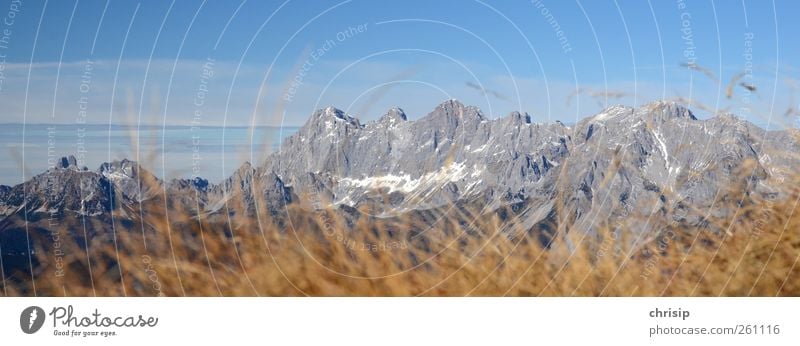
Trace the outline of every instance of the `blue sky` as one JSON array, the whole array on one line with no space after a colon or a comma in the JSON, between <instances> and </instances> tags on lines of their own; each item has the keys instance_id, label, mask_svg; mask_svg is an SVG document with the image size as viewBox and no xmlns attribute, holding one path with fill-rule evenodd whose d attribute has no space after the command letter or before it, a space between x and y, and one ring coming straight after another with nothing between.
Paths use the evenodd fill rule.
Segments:
<instances>
[{"instance_id":1,"label":"blue sky","mask_svg":"<svg viewBox=\"0 0 800 346\"><path fill-rule=\"evenodd\" d=\"M441 101L452 97L479 107L491 117L501 117L516 109L529 112L538 121L575 121L612 104L636 105L658 99L682 97L694 100L711 109L727 109L760 124L794 121L782 115L800 100L794 89L799 76L800 48L795 41L800 29L795 16L800 10L797 1L507 1L487 3L479 1L190 1L35 1L0 0L2 27L0 103L4 108L2 122L75 123L77 116L90 123L130 123L226 125L301 125L313 110L332 104L366 121L377 118L392 106L402 106L411 118L422 117ZM735 85L732 99L725 98L730 79L749 66L753 67L741 81L758 88L750 97L744 88ZM679 66L689 60L714 75L716 81L701 71Z\"/></svg>"}]
</instances>

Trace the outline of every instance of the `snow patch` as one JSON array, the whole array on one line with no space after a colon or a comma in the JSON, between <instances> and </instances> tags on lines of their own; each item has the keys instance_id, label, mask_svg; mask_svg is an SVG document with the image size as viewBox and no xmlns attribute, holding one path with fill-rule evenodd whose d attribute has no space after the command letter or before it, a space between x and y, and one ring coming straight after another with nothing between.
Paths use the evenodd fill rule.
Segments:
<instances>
[{"instance_id":1,"label":"snow patch","mask_svg":"<svg viewBox=\"0 0 800 346\"><path fill-rule=\"evenodd\" d=\"M464 163L454 163L436 171L427 173L414 180L409 174L396 175L391 174L361 178L362 179L343 178L339 180L339 184L345 188L359 188L376 190L379 189L388 189L389 193L397 191L405 193L409 193L420 188L428 189L433 186L450 182L455 182L461 179L466 175Z\"/></svg>"}]
</instances>

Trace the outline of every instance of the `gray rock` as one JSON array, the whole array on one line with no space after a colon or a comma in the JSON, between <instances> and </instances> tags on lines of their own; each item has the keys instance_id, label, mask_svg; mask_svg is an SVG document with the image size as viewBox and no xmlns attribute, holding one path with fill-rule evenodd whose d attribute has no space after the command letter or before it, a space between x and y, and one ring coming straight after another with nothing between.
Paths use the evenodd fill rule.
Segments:
<instances>
[{"instance_id":1,"label":"gray rock","mask_svg":"<svg viewBox=\"0 0 800 346\"><path fill-rule=\"evenodd\" d=\"M483 213L501 213L503 218L526 229L541 229L545 239L566 231L592 234L600 227L612 226L634 231L636 239L645 239L666 222L702 225L706 215L725 217L734 211L720 207L720 199L757 194L780 195L781 177L794 173L798 164L798 136L793 130L768 132L730 114L699 121L687 108L673 102L655 102L636 108L613 106L568 128L560 122L536 124L527 113L514 112L502 118L490 119L479 110L449 99L422 118L411 122L401 108L393 108L376 120L363 124L356 118L332 107L315 111L303 127L283 142L279 150L264 157L264 163L254 167L247 162L229 178L215 185L202 178L162 181L132 161L124 160L104 164L95 172L79 170L73 157L64 158L56 168L15 187L0 187L0 218L22 211L32 213L52 210L88 215L107 213L122 207L131 211L142 203L159 198L194 215L218 216L249 215L265 212L280 217L286 205L306 200L314 208L345 208L350 213L366 206L375 217L391 217L431 210L446 210L449 206L479 205Z\"/></svg>"}]
</instances>

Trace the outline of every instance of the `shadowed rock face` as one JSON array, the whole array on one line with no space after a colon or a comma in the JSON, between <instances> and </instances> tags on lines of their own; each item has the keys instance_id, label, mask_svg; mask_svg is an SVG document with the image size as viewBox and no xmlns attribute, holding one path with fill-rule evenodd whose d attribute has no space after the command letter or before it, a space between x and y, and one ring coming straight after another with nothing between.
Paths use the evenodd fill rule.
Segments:
<instances>
[{"instance_id":1,"label":"shadowed rock face","mask_svg":"<svg viewBox=\"0 0 800 346\"><path fill-rule=\"evenodd\" d=\"M226 180L215 185L201 178L162 181L129 159L102 164L95 172L77 166L74 157L61 159L56 167L14 187L0 186L0 219L0 233L17 218L42 213L70 216L98 216L113 213L115 218L140 218L137 208L156 200L194 215L218 216L235 214L252 216L263 210L279 217L287 204L307 199L314 208L368 208L373 216L394 217L424 210L438 210L467 204L481 208L485 213L497 212L527 228L546 228L551 236L557 229L590 232L602 225L627 222L630 215L657 215L676 222L702 223L700 216L686 212L688 206L720 216L731 211L712 207L730 186L740 186L745 193L779 193L769 179L798 167L796 136L786 131L765 131L730 114L699 121L688 109L672 102L656 102L637 108L613 106L570 127L559 122L535 124L528 114L515 112L503 118L489 119L479 110L450 99L419 120L410 121L401 108L393 108L375 121L365 123L332 107L315 111L304 126L283 142L280 151L267 155L258 167L247 163ZM655 225L639 222L625 226L637 232L651 232Z\"/></svg>"}]
</instances>

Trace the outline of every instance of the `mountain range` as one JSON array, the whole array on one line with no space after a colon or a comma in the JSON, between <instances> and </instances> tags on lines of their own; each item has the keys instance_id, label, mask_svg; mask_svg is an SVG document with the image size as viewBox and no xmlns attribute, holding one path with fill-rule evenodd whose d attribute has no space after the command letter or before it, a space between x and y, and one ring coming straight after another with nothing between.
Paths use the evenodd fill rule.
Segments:
<instances>
[{"instance_id":1,"label":"mountain range","mask_svg":"<svg viewBox=\"0 0 800 346\"><path fill-rule=\"evenodd\" d=\"M731 114L721 114L701 121L687 108L675 102L659 101L636 107L612 106L569 127L561 122L535 123L527 113L516 112L491 120L478 109L449 99L422 118L411 122L401 108L392 108L377 120L364 123L334 107L317 110L299 130L255 165L246 162L232 176L217 184L201 178L163 181L131 160L107 162L94 171L78 166L74 156L63 157L58 165L16 186L0 186L0 240L5 269L10 270L31 247L30 231L48 235L54 227L68 226L75 237L99 237L113 228L117 231L151 227L155 218L178 223L190 221L169 218L179 212L235 229L243 224L230 224L231 216L257 217L266 213L279 224L292 204L313 210L333 210L354 219L388 220L411 216L425 219L464 207L474 211L472 218L495 214L522 230L535 234L547 245L567 231L590 235L605 227L628 230L638 239L654 238L662 224L702 226L709 217L724 217L735 212L726 201L747 199L753 196L779 198L784 177L800 166L797 130L767 131ZM81 224L83 233L74 230Z\"/></svg>"}]
</instances>

